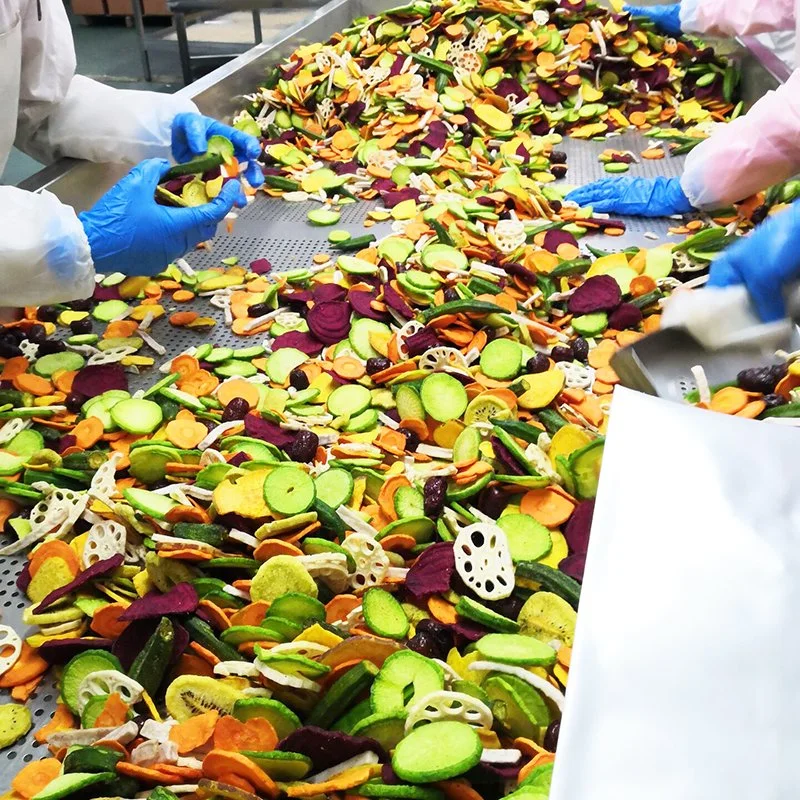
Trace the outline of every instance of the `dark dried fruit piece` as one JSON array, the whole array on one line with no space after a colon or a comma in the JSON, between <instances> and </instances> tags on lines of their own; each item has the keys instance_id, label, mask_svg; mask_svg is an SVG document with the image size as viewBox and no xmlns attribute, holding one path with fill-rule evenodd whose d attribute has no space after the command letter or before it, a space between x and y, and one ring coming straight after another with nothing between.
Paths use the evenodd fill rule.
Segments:
<instances>
[{"instance_id":1,"label":"dark dried fruit piece","mask_svg":"<svg viewBox=\"0 0 800 800\"><path fill-rule=\"evenodd\" d=\"M526 371L533 374L537 373L546 372L549 368L549 359L547 355L543 353L537 353L526 362Z\"/></svg>"},{"instance_id":2,"label":"dark dried fruit piece","mask_svg":"<svg viewBox=\"0 0 800 800\"><path fill-rule=\"evenodd\" d=\"M286 448L286 452L293 461L304 463L308 463L314 460L319 442L319 436L311 431L302 430L298 432L293 442Z\"/></svg>"},{"instance_id":3,"label":"dark dried fruit piece","mask_svg":"<svg viewBox=\"0 0 800 800\"><path fill-rule=\"evenodd\" d=\"M423 489L424 503L424 511L426 517L433 518L437 517L443 512L446 497L447 483L446 479L441 476L432 476L426 482Z\"/></svg>"},{"instance_id":4,"label":"dark dried fruit piece","mask_svg":"<svg viewBox=\"0 0 800 800\"><path fill-rule=\"evenodd\" d=\"M572 347L568 345L558 345L553 347L550 354L550 358L555 362L571 361L574 360L574 356Z\"/></svg>"},{"instance_id":5,"label":"dark dried fruit piece","mask_svg":"<svg viewBox=\"0 0 800 800\"><path fill-rule=\"evenodd\" d=\"M82 318L84 319L75 320L70 323L70 329L73 334L77 335L88 334L92 332L93 328L92 318L88 317Z\"/></svg>"},{"instance_id":6,"label":"dark dried fruit piece","mask_svg":"<svg viewBox=\"0 0 800 800\"><path fill-rule=\"evenodd\" d=\"M37 311L37 318L41 321L55 322L59 314L59 310L54 306L48 305L46 306L41 306Z\"/></svg>"},{"instance_id":7,"label":"dark dried fruit piece","mask_svg":"<svg viewBox=\"0 0 800 800\"><path fill-rule=\"evenodd\" d=\"M268 304L264 303L257 303L248 307L248 316L252 318L260 317L269 313L273 310Z\"/></svg>"},{"instance_id":8,"label":"dark dried fruit piece","mask_svg":"<svg viewBox=\"0 0 800 800\"><path fill-rule=\"evenodd\" d=\"M787 402L783 396L773 393L765 395L763 399L765 403L767 408L772 408L777 407L783 405Z\"/></svg>"},{"instance_id":9,"label":"dark dried fruit piece","mask_svg":"<svg viewBox=\"0 0 800 800\"><path fill-rule=\"evenodd\" d=\"M401 427L396 430L405 436L406 440L405 450L408 452L415 452L420 444L420 439L417 433L405 427Z\"/></svg>"},{"instance_id":10,"label":"dark dried fruit piece","mask_svg":"<svg viewBox=\"0 0 800 800\"><path fill-rule=\"evenodd\" d=\"M238 397L234 397L229 401L224 410L221 419L222 423L235 420L243 420L251 408L249 404L244 398Z\"/></svg>"},{"instance_id":11,"label":"dark dried fruit piece","mask_svg":"<svg viewBox=\"0 0 800 800\"><path fill-rule=\"evenodd\" d=\"M373 375L385 369L388 369L391 365L389 359L382 356L367 358L366 365L366 371L369 376Z\"/></svg>"},{"instance_id":12,"label":"dark dried fruit piece","mask_svg":"<svg viewBox=\"0 0 800 800\"><path fill-rule=\"evenodd\" d=\"M309 380L307 374L299 367L294 369L290 372L289 379L290 386L291 386L299 391L306 389L309 385Z\"/></svg>"},{"instance_id":13,"label":"dark dried fruit piece","mask_svg":"<svg viewBox=\"0 0 800 800\"><path fill-rule=\"evenodd\" d=\"M574 359L585 363L587 361L589 353L589 345L586 339L582 337L578 337L571 343Z\"/></svg>"},{"instance_id":14,"label":"dark dried fruit piece","mask_svg":"<svg viewBox=\"0 0 800 800\"><path fill-rule=\"evenodd\" d=\"M737 380L739 387L747 391L758 392L769 394L773 392L778 382L783 378L786 373L786 365L781 364L764 367L746 369L739 372L737 376Z\"/></svg>"},{"instance_id":15,"label":"dark dried fruit piece","mask_svg":"<svg viewBox=\"0 0 800 800\"><path fill-rule=\"evenodd\" d=\"M560 729L560 718L550 723L545 733L543 741L543 745L545 749L551 752L556 752Z\"/></svg>"}]
</instances>

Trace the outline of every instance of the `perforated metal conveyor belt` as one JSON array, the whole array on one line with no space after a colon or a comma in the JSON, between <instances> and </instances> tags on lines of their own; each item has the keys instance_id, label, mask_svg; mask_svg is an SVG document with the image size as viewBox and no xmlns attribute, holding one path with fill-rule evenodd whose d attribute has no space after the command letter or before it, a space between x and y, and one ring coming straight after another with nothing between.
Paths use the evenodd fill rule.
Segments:
<instances>
[{"instance_id":1,"label":"perforated metal conveyor belt","mask_svg":"<svg viewBox=\"0 0 800 800\"><path fill-rule=\"evenodd\" d=\"M221 228L210 251L196 251L186 258L194 269L203 269L220 265L221 259L236 256L243 266L260 257L267 257L277 271L307 268L316 253L336 253L326 239L331 228L314 227L307 222L307 211L320 205L312 202L294 203L262 196L242 211L230 235ZM0 751L0 790L5 791L16 774L27 762L47 756L46 747L35 742L32 734L51 718L58 694L52 671L42 682L28 703L34 718L34 727L28 735L14 746ZM169 350L165 357L156 357L156 365L193 346L211 340L218 346L241 347L256 341L253 337L236 337L224 323L222 312L201 298L179 307L183 310L195 310L202 315L214 317L219 322L210 333L174 328L164 319L155 324L151 335ZM629 133L603 142L566 140L561 146L568 154L568 173L564 182L576 185L607 176L597 158L605 148L630 150L637 155L647 146L647 138L637 133ZM581 239L603 249L616 251L632 246L650 247L679 238L666 233L672 221L624 218L627 225L626 235L615 238L597 235ZM0 570L0 603L2 622L23 634L22 611L29 601L16 587L15 580L26 558L6 558ZM628 175L648 177L680 175L684 157L668 158L657 161L644 160L631 166ZM368 232L362 226L366 213L378 205L375 201L343 206L342 220L334 227L348 229L354 236ZM147 369L130 380L132 391L152 384L158 377L154 369ZM369 229L379 238L392 232L390 223L380 223ZM658 241L643 237L649 231L659 235ZM171 304L166 306L168 314L179 306ZM2 703L8 699L8 692L2 691Z\"/></svg>"}]
</instances>

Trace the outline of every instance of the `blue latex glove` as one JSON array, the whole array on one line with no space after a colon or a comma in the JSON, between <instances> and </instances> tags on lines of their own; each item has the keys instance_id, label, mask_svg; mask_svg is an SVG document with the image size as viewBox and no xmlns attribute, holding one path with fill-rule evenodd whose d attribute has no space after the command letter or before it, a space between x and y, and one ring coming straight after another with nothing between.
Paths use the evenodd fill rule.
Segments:
<instances>
[{"instance_id":1,"label":"blue latex glove","mask_svg":"<svg viewBox=\"0 0 800 800\"><path fill-rule=\"evenodd\" d=\"M255 188L263 183L263 174L256 161L261 153L261 144L255 137L208 117L191 113L180 113L175 116L172 127L172 154L177 163L184 163L207 152L208 139L215 134L228 138L234 146L234 154L239 162L248 162L248 166L243 173L249 184Z\"/></svg>"},{"instance_id":2,"label":"blue latex glove","mask_svg":"<svg viewBox=\"0 0 800 800\"><path fill-rule=\"evenodd\" d=\"M758 316L766 323L783 318L786 314L783 292L785 285L800 278L800 202L795 202L786 210L769 218L752 233L724 250L721 255L712 262L708 284L709 287L723 287L742 284L747 288Z\"/></svg>"},{"instance_id":3,"label":"blue latex glove","mask_svg":"<svg viewBox=\"0 0 800 800\"><path fill-rule=\"evenodd\" d=\"M591 206L597 212L622 214L647 217L660 217L686 213L694 209L682 189L678 178L667 179L661 176L654 179L642 178L619 177L598 180L576 189L567 195L566 199L577 203L582 206Z\"/></svg>"},{"instance_id":4,"label":"blue latex glove","mask_svg":"<svg viewBox=\"0 0 800 800\"><path fill-rule=\"evenodd\" d=\"M634 16L645 17L652 21L661 32L673 36L679 36L682 32L680 18L680 3L671 3L643 7L639 6L624 5L622 9Z\"/></svg>"},{"instance_id":5,"label":"blue latex glove","mask_svg":"<svg viewBox=\"0 0 800 800\"><path fill-rule=\"evenodd\" d=\"M78 215L88 239L96 272L104 273L120 272L129 275L153 275L162 271L170 262L186 253L200 242L212 238L218 224L239 200L242 188L238 181L227 181L218 196L208 203L198 207L176 208L158 205L153 197L157 185L170 166L166 159L151 159L141 162L103 196L92 209Z\"/></svg>"}]
</instances>

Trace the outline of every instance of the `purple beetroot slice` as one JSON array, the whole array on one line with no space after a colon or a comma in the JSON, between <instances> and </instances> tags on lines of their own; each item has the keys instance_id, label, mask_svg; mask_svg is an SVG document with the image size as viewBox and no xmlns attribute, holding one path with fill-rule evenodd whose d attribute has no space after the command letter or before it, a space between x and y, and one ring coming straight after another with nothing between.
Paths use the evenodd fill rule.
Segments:
<instances>
[{"instance_id":1,"label":"purple beetroot slice","mask_svg":"<svg viewBox=\"0 0 800 800\"><path fill-rule=\"evenodd\" d=\"M283 450L294 441L294 434L286 431L277 424L251 413L246 415L244 419L245 431L246 435L257 438L272 444Z\"/></svg>"},{"instance_id":2,"label":"purple beetroot slice","mask_svg":"<svg viewBox=\"0 0 800 800\"><path fill-rule=\"evenodd\" d=\"M96 637L86 637L82 638L52 639L43 643L37 650L38 654L50 664L65 664L78 654L89 650L103 650L110 651L114 643L111 639Z\"/></svg>"},{"instance_id":3,"label":"purple beetroot slice","mask_svg":"<svg viewBox=\"0 0 800 800\"><path fill-rule=\"evenodd\" d=\"M429 349L439 346L440 342L435 332L432 328L425 327L405 339L405 343L409 356L413 358L421 355Z\"/></svg>"},{"instance_id":4,"label":"purple beetroot slice","mask_svg":"<svg viewBox=\"0 0 800 800\"><path fill-rule=\"evenodd\" d=\"M407 304L401 295L394 289L390 283L386 283L384 287L384 298L388 306L405 319L412 319L414 316L414 312Z\"/></svg>"},{"instance_id":5,"label":"purple beetroot slice","mask_svg":"<svg viewBox=\"0 0 800 800\"><path fill-rule=\"evenodd\" d=\"M383 748L376 740L368 737L356 737L337 731L330 731L314 726L304 726L295 731L278 743L276 750L300 753L312 760L315 772L321 771L360 754L369 751L376 753L382 762L388 761L388 757Z\"/></svg>"},{"instance_id":6,"label":"purple beetroot slice","mask_svg":"<svg viewBox=\"0 0 800 800\"><path fill-rule=\"evenodd\" d=\"M591 499L578 503L564 528L564 536L572 553L585 553L588 547L595 501Z\"/></svg>"},{"instance_id":7,"label":"purple beetroot slice","mask_svg":"<svg viewBox=\"0 0 800 800\"><path fill-rule=\"evenodd\" d=\"M381 193L384 206L388 208L393 208L400 203L410 199L417 200L421 194L420 190L410 187L406 187L394 191Z\"/></svg>"},{"instance_id":8,"label":"purple beetroot slice","mask_svg":"<svg viewBox=\"0 0 800 800\"><path fill-rule=\"evenodd\" d=\"M58 600L91 581L103 576L121 566L125 557L121 554L116 554L110 558L98 561L90 566L69 583L51 592L36 606L35 612L40 613L48 608Z\"/></svg>"},{"instance_id":9,"label":"purple beetroot slice","mask_svg":"<svg viewBox=\"0 0 800 800\"><path fill-rule=\"evenodd\" d=\"M330 301L340 301L346 299L347 293L345 288L336 284L321 284L313 290L313 298L315 303Z\"/></svg>"},{"instance_id":10,"label":"purple beetroot slice","mask_svg":"<svg viewBox=\"0 0 800 800\"><path fill-rule=\"evenodd\" d=\"M387 313L375 310L371 306L371 302L377 299L375 294L369 291L357 290L351 290L348 295L348 299L354 310L360 316L384 322L387 320Z\"/></svg>"},{"instance_id":11,"label":"purple beetroot slice","mask_svg":"<svg viewBox=\"0 0 800 800\"><path fill-rule=\"evenodd\" d=\"M586 557L586 553L575 553L560 561L558 570L579 582L583 581Z\"/></svg>"},{"instance_id":12,"label":"purple beetroot slice","mask_svg":"<svg viewBox=\"0 0 800 800\"><path fill-rule=\"evenodd\" d=\"M253 272L260 275L268 273L272 268L271 262L265 258L260 258L250 262L249 268Z\"/></svg>"},{"instance_id":13,"label":"purple beetroot slice","mask_svg":"<svg viewBox=\"0 0 800 800\"><path fill-rule=\"evenodd\" d=\"M495 457L506 470L506 474L518 476L525 475L525 472L511 452L497 437L491 437L491 443Z\"/></svg>"},{"instance_id":14,"label":"purple beetroot slice","mask_svg":"<svg viewBox=\"0 0 800 800\"><path fill-rule=\"evenodd\" d=\"M32 579L30 572L30 563L26 562L22 568L16 580L16 586L19 591L25 593Z\"/></svg>"},{"instance_id":15,"label":"purple beetroot slice","mask_svg":"<svg viewBox=\"0 0 800 800\"><path fill-rule=\"evenodd\" d=\"M334 344L346 338L350 330L350 323L351 307L346 301L330 301L315 304L307 313L307 322L312 334L325 344Z\"/></svg>"},{"instance_id":16,"label":"purple beetroot slice","mask_svg":"<svg viewBox=\"0 0 800 800\"><path fill-rule=\"evenodd\" d=\"M552 253L556 253L559 246L563 244L568 244L577 247L577 241L573 235L566 231L555 229L550 229L545 234L543 244L544 249Z\"/></svg>"},{"instance_id":17,"label":"purple beetroot slice","mask_svg":"<svg viewBox=\"0 0 800 800\"><path fill-rule=\"evenodd\" d=\"M272 349L274 351L283 348L291 347L301 351L311 356L319 355L324 345L308 332L294 331L288 331L278 336L273 340Z\"/></svg>"},{"instance_id":18,"label":"purple beetroot slice","mask_svg":"<svg viewBox=\"0 0 800 800\"><path fill-rule=\"evenodd\" d=\"M420 555L406 575L405 588L416 597L422 598L432 595L447 592L450 588L451 578L455 570L454 545L450 542L438 542L426 548Z\"/></svg>"},{"instance_id":19,"label":"purple beetroot slice","mask_svg":"<svg viewBox=\"0 0 800 800\"><path fill-rule=\"evenodd\" d=\"M93 365L85 366L78 372L73 381L72 391L89 399L111 390L128 390L128 380L123 367L118 364L108 364L104 365Z\"/></svg>"},{"instance_id":20,"label":"purple beetroot slice","mask_svg":"<svg viewBox=\"0 0 800 800\"><path fill-rule=\"evenodd\" d=\"M122 621L133 621L143 619L159 618L169 614L185 614L194 611L197 607L199 600L197 593L193 586L188 583L178 583L166 593L152 592L132 602L128 607L118 618Z\"/></svg>"},{"instance_id":21,"label":"purple beetroot slice","mask_svg":"<svg viewBox=\"0 0 800 800\"><path fill-rule=\"evenodd\" d=\"M609 328L616 330L623 330L637 327L643 318L642 312L637 306L632 303L622 303L609 315Z\"/></svg>"},{"instance_id":22,"label":"purple beetroot slice","mask_svg":"<svg viewBox=\"0 0 800 800\"><path fill-rule=\"evenodd\" d=\"M615 279L608 275L597 275L587 279L582 285L577 288L568 300L568 306L569 312L575 315L582 315L602 311L612 311L621 303L621 291L619 285Z\"/></svg>"}]
</instances>

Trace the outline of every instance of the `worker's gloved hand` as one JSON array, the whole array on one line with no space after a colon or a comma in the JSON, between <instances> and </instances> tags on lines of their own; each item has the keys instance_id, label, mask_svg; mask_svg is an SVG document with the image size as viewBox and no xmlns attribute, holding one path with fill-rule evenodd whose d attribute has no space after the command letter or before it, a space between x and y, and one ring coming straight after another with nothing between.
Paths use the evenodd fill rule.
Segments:
<instances>
[{"instance_id":1,"label":"worker's gloved hand","mask_svg":"<svg viewBox=\"0 0 800 800\"><path fill-rule=\"evenodd\" d=\"M190 113L180 113L175 116L172 126L172 154L177 163L184 163L207 152L208 139L214 135L224 136L232 142L235 156L239 162L249 162L243 174L250 185L255 188L261 185L264 179L257 160L261 152L261 145L257 138L206 116Z\"/></svg>"},{"instance_id":2,"label":"worker's gloved hand","mask_svg":"<svg viewBox=\"0 0 800 800\"><path fill-rule=\"evenodd\" d=\"M661 32L673 36L677 36L682 33L680 17L680 3L670 3L650 6L640 6L624 5L623 10L634 16L645 17L652 21Z\"/></svg>"},{"instance_id":3,"label":"worker's gloved hand","mask_svg":"<svg viewBox=\"0 0 800 800\"><path fill-rule=\"evenodd\" d=\"M747 288L756 311L763 322L770 322L786 316L783 292L788 284L800 279L800 202L795 202L786 210L769 218L751 234L725 249L721 255L713 261L707 286L717 288L743 284Z\"/></svg>"},{"instance_id":4,"label":"worker's gloved hand","mask_svg":"<svg viewBox=\"0 0 800 800\"><path fill-rule=\"evenodd\" d=\"M157 185L170 166L166 159L151 159L141 162L103 196L92 209L78 215L88 239L95 271L102 273L120 272L129 275L154 275L198 244L213 237L218 224L240 199L241 187L239 181L227 181L218 196L208 203L197 207L177 208L158 205L153 197Z\"/></svg>"},{"instance_id":5,"label":"worker's gloved hand","mask_svg":"<svg viewBox=\"0 0 800 800\"><path fill-rule=\"evenodd\" d=\"M582 206L591 206L597 212L622 214L647 217L660 217L686 213L694 209L682 189L678 178L670 178L658 177L654 179L642 178L621 177L598 180L573 190L565 198Z\"/></svg>"}]
</instances>

